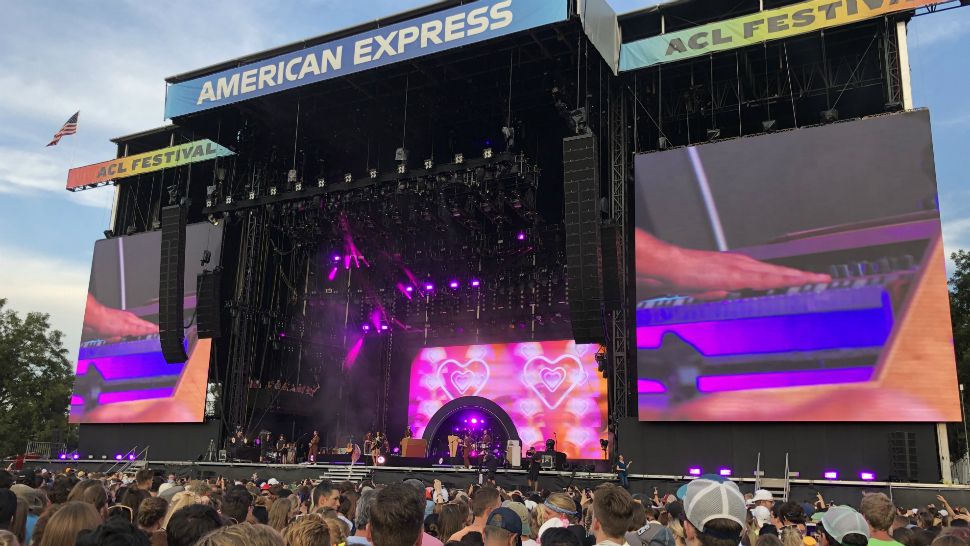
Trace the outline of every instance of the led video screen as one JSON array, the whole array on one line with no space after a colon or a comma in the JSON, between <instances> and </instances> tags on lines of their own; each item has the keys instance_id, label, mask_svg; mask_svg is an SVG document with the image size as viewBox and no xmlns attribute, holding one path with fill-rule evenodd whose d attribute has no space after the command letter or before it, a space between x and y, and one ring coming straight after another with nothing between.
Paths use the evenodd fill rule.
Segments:
<instances>
[{"instance_id":1,"label":"led video screen","mask_svg":"<svg viewBox=\"0 0 970 546\"><path fill-rule=\"evenodd\" d=\"M201 263L205 251L210 251L210 261L205 267L209 271L219 265L222 228L207 222L187 226L184 283L185 348L189 359L183 363L167 363L162 355L159 337L159 280L161 231L96 241L95 246L73 394L70 403L70 423L154 423L199 422L203 420L212 340L198 338L195 318L197 277L203 270Z\"/></svg>"},{"instance_id":2,"label":"led video screen","mask_svg":"<svg viewBox=\"0 0 970 546\"><path fill-rule=\"evenodd\" d=\"M639 419L645 421L951 421L960 419L929 115L924 110L639 155L635 159L635 229L637 381Z\"/></svg>"},{"instance_id":3,"label":"led video screen","mask_svg":"<svg viewBox=\"0 0 970 546\"><path fill-rule=\"evenodd\" d=\"M534 447L541 452L547 439L557 440L556 449L571 458L599 459L603 457L599 439L606 438L607 386L599 372L594 358L597 345L578 345L573 341L545 341L521 343L421 348L411 362L408 422L416 437L422 437L431 419L445 404L457 399L476 396L491 400L507 413L519 436L523 450Z\"/></svg>"}]
</instances>

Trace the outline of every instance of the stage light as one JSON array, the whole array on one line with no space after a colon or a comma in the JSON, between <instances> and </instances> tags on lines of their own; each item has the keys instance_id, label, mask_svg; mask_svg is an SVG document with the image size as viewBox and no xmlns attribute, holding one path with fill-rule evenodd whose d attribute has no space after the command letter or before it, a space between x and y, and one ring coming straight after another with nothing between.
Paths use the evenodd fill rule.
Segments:
<instances>
[{"instance_id":1,"label":"stage light","mask_svg":"<svg viewBox=\"0 0 970 546\"><path fill-rule=\"evenodd\" d=\"M61 453L58 458L62 460L68 459L67 458L67 454L63 453Z\"/></svg>"},{"instance_id":2,"label":"stage light","mask_svg":"<svg viewBox=\"0 0 970 546\"><path fill-rule=\"evenodd\" d=\"M700 476L702 473L702 469L699 467L693 467L689 468L688 473L691 476Z\"/></svg>"},{"instance_id":3,"label":"stage light","mask_svg":"<svg viewBox=\"0 0 970 546\"><path fill-rule=\"evenodd\" d=\"M473 287L480 287L481 283L479 280L475 279L474 279L470 281L470 285Z\"/></svg>"},{"instance_id":4,"label":"stage light","mask_svg":"<svg viewBox=\"0 0 970 546\"><path fill-rule=\"evenodd\" d=\"M404 174L407 172L407 168L406 164L400 162L397 166L397 170L398 174Z\"/></svg>"},{"instance_id":5,"label":"stage light","mask_svg":"<svg viewBox=\"0 0 970 546\"><path fill-rule=\"evenodd\" d=\"M478 419L476 418L472 418L471 421L472 424L476 424L478 423Z\"/></svg>"},{"instance_id":6,"label":"stage light","mask_svg":"<svg viewBox=\"0 0 970 546\"><path fill-rule=\"evenodd\" d=\"M121 454L115 454L114 458L116 459L114 460L119 460L119 461L123 459L123 455Z\"/></svg>"},{"instance_id":7,"label":"stage light","mask_svg":"<svg viewBox=\"0 0 970 546\"><path fill-rule=\"evenodd\" d=\"M326 186L326 182L325 178L322 177L317 179L317 187L319 188L323 188Z\"/></svg>"},{"instance_id":8,"label":"stage light","mask_svg":"<svg viewBox=\"0 0 970 546\"><path fill-rule=\"evenodd\" d=\"M385 324L382 324L381 326L381 330L383 331L387 331L389 328L389 326Z\"/></svg>"},{"instance_id":9,"label":"stage light","mask_svg":"<svg viewBox=\"0 0 970 546\"><path fill-rule=\"evenodd\" d=\"M132 453L133 454L129 454L128 459L132 461L134 461L136 459L136 455Z\"/></svg>"},{"instance_id":10,"label":"stage light","mask_svg":"<svg viewBox=\"0 0 970 546\"><path fill-rule=\"evenodd\" d=\"M231 196L227 196L225 199L225 204L227 205L231 205L233 200Z\"/></svg>"},{"instance_id":11,"label":"stage light","mask_svg":"<svg viewBox=\"0 0 970 546\"><path fill-rule=\"evenodd\" d=\"M453 289L458 289L460 285L458 281L457 280L453 280L449 283L449 287Z\"/></svg>"},{"instance_id":12,"label":"stage light","mask_svg":"<svg viewBox=\"0 0 970 546\"><path fill-rule=\"evenodd\" d=\"M255 191L250 191L248 194L248 198L249 200L253 200L255 199L256 195Z\"/></svg>"},{"instance_id":13,"label":"stage light","mask_svg":"<svg viewBox=\"0 0 970 546\"><path fill-rule=\"evenodd\" d=\"M414 288L413 287L409 285L404 287L405 292L409 293L413 292Z\"/></svg>"},{"instance_id":14,"label":"stage light","mask_svg":"<svg viewBox=\"0 0 970 546\"><path fill-rule=\"evenodd\" d=\"M434 287L435 286L431 283L426 283L424 286L425 291L433 291Z\"/></svg>"},{"instance_id":15,"label":"stage light","mask_svg":"<svg viewBox=\"0 0 970 546\"><path fill-rule=\"evenodd\" d=\"M303 188L302 185L302 183L297 183L296 185L295 183L294 190L297 192L301 192Z\"/></svg>"},{"instance_id":16,"label":"stage light","mask_svg":"<svg viewBox=\"0 0 970 546\"><path fill-rule=\"evenodd\" d=\"M434 167L434 163L433 159L425 159L424 162L424 167L426 170L430 170Z\"/></svg>"},{"instance_id":17,"label":"stage light","mask_svg":"<svg viewBox=\"0 0 970 546\"><path fill-rule=\"evenodd\" d=\"M369 332L371 328L369 324L365 324L363 325L362 326L362 330L365 332Z\"/></svg>"},{"instance_id":18,"label":"stage light","mask_svg":"<svg viewBox=\"0 0 970 546\"><path fill-rule=\"evenodd\" d=\"M837 480L838 478L838 472L836 471L825 471L823 475L826 480Z\"/></svg>"},{"instance_id":19,"label":"stage light","mask_svg":"<svg viewBox=\"0 0 970 546\"><path fill-rule=\"evenodd\" d=\"M400 452L400 448L399 447L395 447L393 450L394 455L395 454L398 454Z\"/></svg>"},{"instance_id":20,"label":"stage light","mask_svg":"<svg viewBox=\"0 0 970 546\"><path fill-rule=\"evenodd\" d=\"M382 455L377 457L377 463L382 465L386 462L386 458Z\"/></svg>"},{"instance_id":21,"label":"stage light","mask_svg":"<svg viewBox=\"0 0 970 546\"><path fill-rule=\"evenodd\" d=\"M269 195L273 196L277 195L277 188L274 186L269 188Z\"/></svg>"},{"instance_id":22,"label":"stage light","mask_svg":"<svg viewBox=\"0 0 970 546\"><path fill-rule=\"evenodd\" d=\"M339 263L341 260L341 256L337 254L334 254L332 257L332 261L335 263Z\"/></svg>"},{"instance_id":23,"label":"stage light","mask_svg":"<svg viewBox=\"0 0 970 546\"><path fill-rule=\"evenodd\" d=\"M483 158L486 159L492 159L494 154L493 150L490 146L489 148L485 148L483 152Z\"/></svg>"},{"instance_id":24,"label":"stage light","mask_svg":"<svg viewBox=\"0 0 970 546\"><path fill-rule=\"evenodd\" d=\"M350 173L346 173L344 176L344 182L347 183L351 183L353 180L353 175Z\"/></svg>"},{"instance_id":25,"label":"stage light","mask_svg":"<svg viewBox=\"0 0 970 546\"><path fill-rule=\"evenodd\" d=\"M378 175L378 171L375 169L370 169L368 172L370 178L372 179L376 179Z\"/></svg>"},{"instance_id":26,"label":"stage light","mask_svg":"<svg viewBox=\"0 0 970 546\"><path fill-rule=\"evenodd\" d=\"M72 455L72 460L76 460L80 459L80 455L76 453ZM93 457L89 455L88 457L89 459Z\"/></svg>"},{"instance_id":27,"label":"stage light","mask_svg":"<svg viewBox=\"0 0 970 546\"><path fill-rule=\"evenodd\" d=\"M723 477L728 477L732 475L732 470L729 468L721 468L719 471L719 475Z\"/></svg>"},{"instance_id":28,"label":"stage light","mask_svg":"<svg viewBox=\"0 0 970 546\"><path fill-rule=\"evenodd\" d=\"M861 481L874 481L875 479L875 474L871 472L865 471L863 471L858 474Z\"/></svg>"},{"instance_id":29,"label":"stage light","mask_svg":"<svg viewBox=\"0 0 970 546\"><path fill-rule=\"evenodd\" d=\"M519 232L516 237L517 240L519 241L523 241L526 239L526 235L525 232Z\"/></svg>"},{"instance_id":30,"label":"stage light","mask_svg":"<svg viewBox=\"0 0 970 546\"><path fill-rule=\"evenodd\" d=\"M460 164L464 163L464 158L463 153L458 153L454 155L454 163L459 164Z\"/></svg>"}]
</instances>

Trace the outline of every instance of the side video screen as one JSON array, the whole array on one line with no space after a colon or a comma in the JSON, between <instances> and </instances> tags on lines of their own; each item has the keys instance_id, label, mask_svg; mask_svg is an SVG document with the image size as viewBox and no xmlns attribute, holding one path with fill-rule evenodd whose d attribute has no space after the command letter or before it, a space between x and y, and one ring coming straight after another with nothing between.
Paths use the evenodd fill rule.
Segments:
<instances>
[{"instance_id":1,"label":"side video screen","mask_svg":"<svg viewBox=\"0 0 970 546\"><path fill-rule=\"evenodd\" d=\"M70 423L154 423L199 422L203 420L212 340L198 338L195 318L197 277L203 270L201 259L207 249L212 255L206 267L209 271L219 265L222 228L208 223L187 226L184 289L185 343L189 360L184 363L167 363L162 355L158 330L161 231L96 241L74 387L70 405Z\"/></svg>"},{"instance_id":2,"label":"side video screen","mask_svg":"<svg viewBox=\"0 0 970 546\"><path fill-rule=\"evenodd\" d=\"M636 320L639 419L647 421L948 421L960 419L929 113L915 111L636 156L635 208Z\"/></svg>"}]
</instances>

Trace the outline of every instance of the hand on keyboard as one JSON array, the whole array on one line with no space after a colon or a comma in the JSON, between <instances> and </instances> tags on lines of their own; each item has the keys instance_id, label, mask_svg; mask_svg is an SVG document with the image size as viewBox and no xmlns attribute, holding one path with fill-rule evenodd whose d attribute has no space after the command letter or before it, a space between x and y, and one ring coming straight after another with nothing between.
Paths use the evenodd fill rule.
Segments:
<instances>
[{"instance_id":1,"label":"hand on keyboard","mask_svg":"<svg viewBox=\"0 0 970 546\"><path fill-rule=\"evenodd\" d=\"M695 250L678 247L660 240L639 229L635 229L637 287L637 300L663 294L690 294L701 299L715 299L725 297L728 293L745 289L762 290L817 283L831 282L831 275L813 273L762 262L744 255L723 252Z\"/></svg>"},{"instance_id":2,"label":"hand on keyboard","mask_svg":"<svg viewBox=\"0 0 970 546\"><path fill-rule=\"evenodd\" d=\"M83 328L86 336L95 336L107 338L119 338L127 336L142 336L159 333L159 326L143 319L130 312L105 306L95 299L92 295L88 294Z\"/></svg>"}]
</instances>

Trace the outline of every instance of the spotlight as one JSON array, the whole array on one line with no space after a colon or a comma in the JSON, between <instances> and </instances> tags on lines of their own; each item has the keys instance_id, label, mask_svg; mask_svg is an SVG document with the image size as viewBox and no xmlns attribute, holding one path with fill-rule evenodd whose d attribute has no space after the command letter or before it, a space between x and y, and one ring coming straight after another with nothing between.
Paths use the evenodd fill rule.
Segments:
<instances>
[{"instance_id":1,"label":"spotlight","mask_svg":"<svg viewBox=\"0 0 970 546\"><path fill-rule=\"evenodd\" d=\"M433 159L425 159L424 162L424 168L427 170L433 169L434 165Z\"/></svg>"},{"instance_id":2,"label":"spotlight","mask_svg":"<svg viewBox=\"0 0 970 546\"><path fill-rule=\"evenodd\" d=\"M464 163L464 158L463 153L458 153L454 155L454 163L459 164L460 164Z\"/></svg>"},{"instance_id":3,"label":"spotlight","mask_svg":"<svg viewBox=\"0 0 970 546\"><path fill-rule=\"evenodd\" d=\"M227 205L231 205L233 200L231 196L227 196L225 199L225 204Z\"/></svg>"},{"instance_id":4,"label":"spotlight","mask_svg":"<svg viewBox=\"0 0 970 546\"><path fill-rule=\"evenodd\" d=\"M761 122L763 127L764 132L769 132L773 131L776 125L776 120L765 120Z\"/></svg>"},{"instance_id":5,"label":"spotlight","mask_svg":"<svg viewBox=\"0 0 970 546\"><path fill-rule=\"evenodd\" d=\"M407 171L407 167L405 163L399 163L397 166L397 170L398 174L405 174Z\"/></svg>"},{"instance_id":6,"label":"spotlight","mask_svg":"<svg viewBox=\"0 0 970 546\"><path fill-rule=\"evenodd\" d=\"M400 452L400 448L399 447L395 447L393 450L394 455L395 454L398 454Z\"/></svg>"},{"instance_id":7,"label":"spotlight","mask_svg":"<svg viewBox=\"0 0 970 546\"><path fill-rule=\"evenodd\" d=\"M719 129L708 129L707 132L707 136L708 140L715 140L721 137L721 130Z\"/></svg>"},{"instance_id":8,"label":"spotlight","mask_svg":"<svg viewBox=\"0 0 970 546\"><path fill-rule=\"evenodd\" d=\"M269 195L273 196L277 195L277 188L274 186L269 188Z\"/></svg>"},{"instance_id":9,"label":"spotlight","mask_svg":"<svg viewBox=\"0 0 970 546\"><path fill-rule=\"evenodd\" d=\"M820 115L823 122L828 123L838 121L839 117L839 113L837 109L832 108L822 111Z\"/></svg>"},{"instance_id":10,"label":"spotlight","mask_svg":"<svg viewBox=\"0 0 970 546\"><path fill-rule=\"evenodd\" d=\"M480 287L481 283L479 280L475 279L474 279L470 281L470 286L475 287Z\"/></svg>"},{"instance_id":11,"label":"spotlight","mask_svg":"<svg viewBox=\"0 0 970 546\"><path fill-rule=\"evenodd\" d=\"M689 468L688 473L691 476L698 476L702 475L702 469L699 467L693 467Z\"/></svg>"},{"instance_id":12,"label":"spotlight","mask_svg":"<svg viewBox=\"0 0 970 546\"><path fill-rule=\"evenodd\" d=\"M136 459L136 455L133 453L131 454L129 454L128 459L132 461L133 461Z\"/></svg>"},{"instance_id":13,"label":"spotlight","mask_svg":"<svg viewBox=\"0 0 970 546\"><path fill-rule=\"evenodd\" d=\"M317 179L317 187L319 188L323 188L326 186L326 182L325 178L321 177Z\"/></svg>"},{"instance_id":14,"label":"spotlight","mask_svg":"<svg viewBox=\"0 0 970 546\"><path fill-rule=\"evenodd\" d=\"M823 475L826 480L837 480L838 478L838 472L836 471L825 471Z\"/></svg>"},{"instance_id":15,"label":"spotlight","mask_svg":"<svg viewBox=\"0 0 970 546\"><path fill-rule=\"evenodd\" d=\"M250 191L248 194L248 199L250 200L254 200L256 196L255 191Z\"/></svg>"},{"instance_id":16,"label":"spotlight","mask_svg":"<svg viewBox=\"0 0 970 546\"><path fill-rule=\"evenodd\" d=\"M386 458L382 455L380 456L378 456L377 461L378 464L382 465L386 462Z\"/></svg>"},{"instance_id":17,"label":"spotlight","mask_svg":"<svg viewBox=\"0 0 970 546\"><path fill-rule=\"evenodd\" d=\"M362 330L365 332L369 332L371 328L369 324L363 324L362 326Z\"/></svg>"},{"instance_id":18,"label":"spotlight","mask_svg":"<svg viewBox=\"0 0 970 546\"><path fill-rule=\"evenodd\" d=\"M67 454L63 453L61 453L58 458L61 460L66 460L67 458Z\"/></svg>"},{"instance_id":19,"label":"spotlight","mask_svg":"<svg viewBox=\"0 0 970 546\"><path fill-rule=\"evenodd\" d=\"M350 173L346 173L344 176L344 182L347 183L351 183L353 180L353 175Z\"/></svg>"},{"instance_id":20,"label":"spotlight","mask_svg":"<svg viewBox=\"0 0 970 546\"><path fill-rule=\"evenodd\" d=\"M375 169L371 169L368 171L370 179L376 179L378 175L378 171Z\"/></svg>"},{"instance_id":21,"label":"spotlight","mask_svg":"<svg viewBox=\"0 0 970 546\"><path fill-rule=\"evenodd\" d=\"M729 468L723 468L719 469L719 475L723 477L728 477L732 475L732 470Z\"/></svg>"},{"instance_id":22,"label":"spotlight","mask_svg":"<svg viewBox=\"0 0 970 546\"><path fill-rule=\"evenodd\" d=\"M74 460L76 460L80 459L80 455L78 453L74 453L71 458ZM90 454L88 457L89 459L93 457Z\"/></svg>"},{"instance_id":23,"label":"spotlight","mask_svg":"<svg viewBox=\"0 0 970 546\"><path fill-rule=\"evenodd\" d=\"M116 459L114 460L119 460L119 461L123 459L123 455L121 454L115 454L114 458Z\"/></svg>"},{"instance_id":24,"label":"spotlight","mask_svg":"<svg viewBox=\"0 0 970 546\"><path fill-rule=\"evenodd\" d=\"M413 292L414 288L413 287L409 285L404 287L405 292L409 293Z\"/></svg>"},{"instance_id":25,"label":"spotlight","mask_svg":"<svg viewBox=\"0 0 970 546\"><path fill-rule=\"evenodd\" d=\"M337 254L332 255L332 259L334 263L339 263L341 260L341 256Z\"/></svg>"},{"instance_id":26,"label":"spotlight","mask_svg":"<svg viewBox=\"0 0 970 546\"><path fill-rule=\"evenodd\" d=\"M489 148L485 148L483 152L483 158L486 159L492 159L494 154L493 150L490 146Z\"/></svg>"},{"instance_id":27,"label":"spotlight","mask_svg":"<svg viewBox=\"0 0 970 546\"><path fill-rule=\"evenodd\" d=\"M861 481L874 481L875 479L875 474L871 472L865 471L863 471L858 474Z\"/></svg>"},{"instance_id":28,"label":"spotlight","mask_svg":"<svg viewBox=\"0 0 970 546\"><path fill-rule=\"evenodd\" d=\"M303 188L302 183L297 183L296 185L295 183L294 190L297 192L301 192Z\"/></svg>"},{"instance_id":29,"label":"spotlight","mask_svg":"<svg viewBox=\"0 0 970 546\"><path fill-rule=\"evenodd\" d=\"M389 326L385 324L382 324L380 328L381 328L382 331L387 331L389 328Z\"/></svg>"},{"instance_id":30,"label":"spotlight","mask_svg":"<svg viewBox=\"0 0 970 546\"><path fill-rule=\"evenodd\" d=\"M476 424L478 423L478 419L476 418L472 418L471 421L472 424Z\"/></svg>"},{"instance_id":31,"label":"spotlight","mask_svg":"<svg viewBox=\"0 0 970 546\"><path fill-rule=\"evenodd\" d=\"M516 237L517 240L519 241L523 241L526 239L526 235L525 232L519 232Z\"/></svg>"},{"instance_id":32,"label":"spotlight","mask_svg":"<svg viewBox=\"0 0 970 546\"><path fill-rule=\"evenodd\" d=\"M429 292L434 290L434 285L431 283L426 283L424 286L425 291L429 291Z\"/></svg>"},{"instance_id":33,"label":"spotlight","mask_svg":"<svg viewBox=\"0 0 970 546\"><path fill-rule=\"evenodd\" d=\"M453 280L449 283L449 287L453 289L458 289L460 285L458 281L457 280Z\"/></svg>"}]
</instances>

